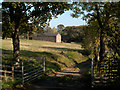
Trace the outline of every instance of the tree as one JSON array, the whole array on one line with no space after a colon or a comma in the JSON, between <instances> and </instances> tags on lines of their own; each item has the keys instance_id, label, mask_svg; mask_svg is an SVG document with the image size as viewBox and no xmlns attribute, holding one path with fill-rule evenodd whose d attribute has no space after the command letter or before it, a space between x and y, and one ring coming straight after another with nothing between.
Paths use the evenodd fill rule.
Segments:
<instances>
[{"instance_id":1,"label":"tree","mask_svg":"<svg viewBox=\"0 0 120 90\"><path fill-rule=\"evenodd\" d=\"M43 31L44 32L46 32L57 33L57 29L54 27L52 28L48 26L50 25L45 26L45 27Z\"/></svg>"},{"instance_id":2,"label":"tree","mask_svg":"<svg viewBox=\"0 0 120 90\"><path fill-rule=\"evenodd\" d=\"M99 25L98 25L96 20L92 19L94 20L91 19L88 23L90 24L88 26L85 30L84 28L84 33L82 42L82 46L86 49L92 54L90 55L94 55L95 56L95 60L99 60L99 54L100 40L100 30ZM90 58L92 58L91 56Z\"/></svg>"},{"instance_id":3,"label":"tree","mask_svg":"<svg viewBox=\"0 0 120 90\"><path fill-rule=\"evenodd\" d=\"M84 32L84 28L85 30L87 26L69 26L65 27L66 28L62 31L62 35L67 37L67 41L70 42L81 42L83 40ZM65 38L65 37L64 36L64 38Z\"/></svg>"},{"instance_id":4,"label":"tree","mask_svg":"<svg viewBox=\"0 0 120 90\"><path fill-rule=\"evenodd\" d=\"M59 33L63 32L61 31L64 30L64 28L65 28L63 24L59 24L57 27Z\"/></svg>"},{"instance_id":5,"label":"tree","mask_svg":"<svg viewBox=\"0 0 120 90\"><path fill-rule=\"evenodd\" d=\"M91 47L86 47L93 52L90 53L92 53L91 58L94 58L94 61L98 63L95 63L94 65L96 68L97 72L94 74L98 75L96 73L99 73L99 76L102 78L108 75L113 75L116 73L116 76L112 76L113 79L114 77L114 80L108 77L108 81L112 84L109 85L117 84L120 77L120 62L119 64L120 58L120 2L104 2L100 3L75 3L73 11L74 11L73 16L76 17L80 16L82 14L84 15L83 19L87 21L88 25L88 29L85 32L86 35L84 39L84 45L89 46ZM84 13L85 10L88 13ZM107 69L105 68L109 68L109 70ZM114 72L115 69L116 72ZM105 74L103 73L104 71L105 73ZM118 86L119 88L119 83Z\"/></svg>"},{"instance_id":6,"label":"tree","mask_svg":"<svg viewBox=\"0 0 120 90\"><path fill-rule=\"evenodd\" d=\"M85 16L82 18L88 22L88 24L90 24L91 26L94 26L94 29L96 24L97 29L95 32L97 32L98 31L98 36L100 37L98 38L100 40L100 43L99 43L99 57L100 57L100 62L104 60L104 57L105 57L105 42L106 42L106 39L107 37L106 37L106 34L107 34L108 30L110 30L110 28L109 28L109 22L112 18L116 18L115 22L119 18L120 18L119 14L120 14L120 11L119 10L120 10L120 2L111 2L111 3L110 2L101 2L101 3L90 3L89 1L88 3L81 3L81 2L77 3L75 2L75 3L73 3L74 5L73 5L73 11L75 12L72 14L73 17L79 17L82 14ZM87 12L87 14L86 13L84 13L85 10ZM92 24L94 23L95 25ZM94 22L92 23L92 21ZM97 23L95 24L95 22ZM117 51L117 50L116 50Z\"/></svg>"},{"instance_id":7,"label":"tree","mask_svg":"<svg viewBox=\"0 0 120 90\"><path fill-rule=\"evenodd\" d=\"M57 30L54 26L52 29L52 32L56 33L57 31Z\"/></svg>"},{"instance_id":8,"label":"tree","mask_svg":"<svg viewBox=\"0 0 120 90\"><path fill-rule=\"evenodd\" d=\"M29 31L21 28L23 27L27 27L28 26L28 22L30 21L34 27L38 29L39 28L44 28L47 23L47 20L51 20L53 16L56 16L60 14L64 13L64 10L69 10L70 4L63 2L56 3L54 2L33 2L31 3L27 2L29 3L19 2L12 2L6 3L8 2L3 2L2 4L2 8L3 16L2 14L3 18L2 16L3 22L3 33L7 33L3 35L5 35L6 36L8 32L10 36L11 36L13 44L13 60L16 61L14 62L19 61L20 51L20 42L19 38L20 32L22 35L22 31L23 32L27 33Z\"/></svg>"}]
</instances>

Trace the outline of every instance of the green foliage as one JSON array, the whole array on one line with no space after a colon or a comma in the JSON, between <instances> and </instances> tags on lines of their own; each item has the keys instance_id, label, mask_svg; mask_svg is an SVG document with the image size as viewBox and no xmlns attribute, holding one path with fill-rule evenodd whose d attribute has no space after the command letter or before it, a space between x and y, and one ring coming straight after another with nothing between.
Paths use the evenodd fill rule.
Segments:
<instances>
[{"instance_id":1,"label":"green foliage","mask_svg":"<svg viewBox=\"0 0 120 90\"><path fill-rule=\"evenodd\" d=\"M59 24L57 27L58 32L61 33L62 33L62 32L64 29L65 28L63 24Z\"/></svg>"},{"instance_id":2,"label":"green foliage","mask_svg":"<svg viewBox=\"0 0 120 90\"><path fill-rule=\"evenodd\" d=\"M94 60L95 56L94 54L90 54L89 57L91 60L93 58Z\"/></svg>"},{"instance_id":3,"label":"green foliage","mask_svg":"<svg viewBox=\"0 0 120 90\"><path fill-rule=\"evenodd\" d=\"M115 53L119 53L120 52L119 41L120 36L119 32L120 27L119 20L120 16L119 15L120 6L120 2L111 2L113 3L107 2L93 3L85 2L87 3L80 2L76 2L74 3L73 4L73 9L72 9L74 13L75 14L79 16L82 14L83 15L83 19L87 21L88 25L88 28L84 31L85 33L83 41L83 45L86 49L90 50L92 54L100 55L100 57L105 56L105 51L109 51L111 48Z\"/></svg>"},{"instance_id":4,"label":"green foliage","mask_svg":"<svg viewBox=\"0 0 120 90\"><path fill-rule=\"evenodd\" d=\"M119 68L120 46L120 9L120 2L109 2L91 3L83 3L79 2L81 3L74 3L75 5L75 9L72 10L75 12L73 13L78 15L83 14L83 19L87 21L88 25L88 29L84 31L85 33L84 39L83 41L83 45L87 50L91 51L91 55L90 53L89 58L94 58L94 64L96 69L94 73L96 73L93 75L97 75L94 77L107 77L107 83L108 84L113 88L112 86L117 87L119 87L120 86L119 83L120 73ZM78 11L77 9L79 9L79 13ZM84 13L81 12L84 11ZM110 76L108 77L106 76Z\"/></svg>"},{"instance_id":5,"label":"green foliage","mask_svg":"<svg viewBox=\"0 0 120 90\"><path fill-rule=\"evenodd\" d=\"M62 32L61 34L64 36L65 35L67 37L63 37L63 39L66 38L67 40L67 42L81 42L83 39L84 34L84 30L85 30L87 26L69 26L65 27L65 28Z\"/></svg>"},{"instance_id":6,"label":"green foliage","mask_svg":"<svg viewBox=\"0 0 120 90\"><path fill-rule=\"evenodd\" d=\"M9 78L7 82L3 79L1 84L2 88L2 89L6 89L15 88L17 86L21 87L19 86L21 86L21 82L18 82L18 81L14 79L14 81L13 81L10 79Z\"/></svg>"},{"instance_id":7,"label":"green foliage","mask_svg":"<svg viewBox=\"0 0 120 90\"><path fill-rule=\"evenodd\" d=\"M65 10L69 10L70 4L69 4L66 2L58 2L60 3L52 2L30 2L32 3L26 2L12 2L6 3L8 2L3 2L2 4L2 8L3 16L2 14L3 24L3 34L2 32L3 40L6 37L11 37L13 40L13 60L15 61L19 61L20 51L20 45L19 36L24 33L25 35L27 32L27 38L29 38L30 37L28 36L36 31L44 30L42 29L46 26L47 22L51 20L54 15L55 17L60 14L64 13Z\"/></svg>"},{"instance_id":8,"label":"green foliage","mask_svg":"<svg viewBox=\"0 0 120 90\"><path fill-rule=\"evenodd\" d=\"M52 28L48 26L47 26L44 28L44 32L57 33L57 29L54 27Z\"/></svg>"},{"instance_id":9,"label":"green foliage","mask_svg":"<svg viewBox=\"0 0 120 90\"><path fill-rule=\"evenodd\" d=\"M52 16L56 16L60 14L64 13L64 10L69 10L70 5L68 3L62 2L57 3L53 2L50 3L46 2L42 2L36 3L38 2L30 3L16 2L8 3L4 2L2 5L3 17L2 16L3 22L3 37L11 37L14 32L14 25L17 28L21 29L19 30L20 34L27 33L27 31L30 31L31 33L35 31L41 30L41 28L45 27L47 20L50 21L52 18ZM10 32L9 33L9 34L6 33ZM30 21L31 23L28 22ZM35 29L36 28L38 29Z\"/></svg>"},{"instance_id":10,"label":"green foliage","mask_svg":"<svg viewBox=\"0 0 120 90\"><path fill-rule=\"evenodd\" d=\"M2 64L3 64L11 65L12 67L12 61L13 57L11 56L7 56L7 58L5 54L3 57L2 55ZM4 51L4 53L5 53L5 52Z\"/></svg>"}]
</instances>

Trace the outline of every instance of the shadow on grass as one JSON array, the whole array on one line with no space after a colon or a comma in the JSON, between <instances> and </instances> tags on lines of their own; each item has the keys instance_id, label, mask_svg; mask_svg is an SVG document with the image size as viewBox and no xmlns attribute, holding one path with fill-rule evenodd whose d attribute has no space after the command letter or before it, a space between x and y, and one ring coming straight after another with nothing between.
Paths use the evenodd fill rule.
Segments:
<instances>
[{"instance_id":1,"label":"shadow on grass","mask_svg":"<svg viewBox=\"0 0 120 90\"><path fill-rule=\"evenodd\" d=\"M86 68L90 68L91 66L91 60L89 59L84 62L82 62L76 65L75 67L78 67L79 69Z\"/></svg>"},{"instance_id":2,"label":"shadow on grass","mask_svg":"<svg viewBox=\"0 0 120 90\"><path fill-rule=\"evenodd\" d=\"M21 58L22 56L27 57L25 56L30 57L41 57L42 55L49 56L53 56L53 54L48 52L34 52L25 50L21 50L20 53ZM12 50L8 50L2 49L2 54L5 55L3 54L7 55L11 55L12 56L13 51ZM55 56L55 55L54 54L54 56Z\"/></svg>"},{"instance_id":3,"label":"shadow on grass","mask_svg":"<svg viewBox=\"0 0 120 90\"><path fill-rule=\"evenodd\" d=\"M42 61L42 57L45 56L46 58L46 70L47 72L45 73L49 73L48 74L52 72L59 71L61 70L61 68L59 64L57 63L64 64L62 65L66 66L66 64L60 61L57 61L57 58L60 57L55 54L48 52L34 52L25 50L21 50L20 53L20 57L22 57L21 60L26 60L30 59L30 61L33 57L33 59L37 59ZM5 61L9 62L7 64L11 64L12 62L12 57L13 59L12 54L12 50L8 50L2 49L3 56L3 63L5 64L7 63L4 63L4 61L7 62ZM51 62L54 61L56 62Z\"/></svg>"},{"instance_id":4,"label":"shadow on grass","mask_svg":"<svg viewBox=\"0 0 120 90\"><path fill-rule=\"evenodd\" d=\"M77 79L75 75L74 77L73 74L76 74L81 73L81 71L79 72L71 72L73 71L67 72L63 70L63 71L60 72L63 73L72 73L72 74L66 75L59 77L55 75L56 76L44 76L44 75L42 76L34 82L31 84L31 87L34 89L40 89L42 87L46 88L47 87L48 89L52 88L50 89L55 89L60 90L58 89L63 90L73 90L86 89L90 89L91 87L91 76L88 74L84 74L84 76L80 77L81 76L77 76ZM88 70L89 66L88 68L87 66L90 65L90 60L87 60L87 61L80 63L74 67L77 67L81 69L86 68L87 67Z\"/></svg>"},{"instance_id":5,"label":"shadow on grass","mask_svg":"<svg viewBox=\"0 0 120 90\"><path fill-rule=\"evenodd\" d=\"M76 49L64 48L52 47L43 47L41 48L46 48L51 49L58 50L71 51L76 51L83 54L84 55L89 55L90 53L86 50Z\"/></svg>"},{"instance_id":6,"label":"shadow on grass","mask_svg":"<svg viewBox=\"0 0 120 90\"><path fill-rule=\"evenodd\" d=\"M56 58L60 57L55 54L48 52L34 52L25 50L21 50L20 53L20 57L25 57L30 58L30 57L34 58L38 57L36 58L41 58L42 56L46 56L48 59L53 60L61 64L62 64L67 67L68 66L64 63L56 60L58 59ZM78 50L74 49L62 48L50 47L46 47L44 48L58 49L70 51L76 51L84 53L86 55L85 53L87 52L84 50ZM86 64L87 61L87 64L90 60L86 61L86 62L83 62L78 64L75 59L74 61L74 58L71 58L66 55L63 55L69 59L73 60L76 65L74 66L81 68L81 66L85 66ZM12 50L8 50L2 49L3 56L4 54L12 57ZM58 66L58 70L60 68L59 64ZM53 65L55 65L54 62ZM7 58L6 56L5 58Z\"/></svg>"},{"instance_id":7,"label":"shadow on grass","mask_svg":"<svg viewBox=\"0 0 120 90\"><path fill-rule=\"evenodd\" d=\"M48 52L36 52L24 50L21 50L20 53L20 57L30 58L34 58L34 59L38 58L38 59L42 57L43 56L44 56L48 59L54 60L55 61L59 63L64 65L66 67L68 66L66 64L62 62L57 60L59 56L54 53L55 54ZM12 56L12 50L6 50L2 49L3 54L10 55Z\"/></svg>"},{"instance_id":8,"label":"shadow on grass","mask_svg":"<svg viewBox=\"0 0 120 90\"><path fill-rule=\"evenodd\" d=\"M70 89L68 90L72 90L69 88L72 88L74 90L74 88L85 88L90 86L89 81L90 83L90 80L88 76L85 76L85 78L82 78L74 79L75 77L71 75L67 75L63 77L59 77L53 76L54 77L44 76L44 79L42 76L42 79L38 79L38 81L32 84L33 89L35 89L37 88L33 87L36 86L38 87L37 89L41 89L39 87L44 87L42 86L49 87L62 87L62 90L65 88L69 89L68 88ZM48 74L52 72L60 71L61 69L60 65L58 64L59 63L64 64L62 65L64 65L66 64L62 62L62 63L59 61L58 63L57 59L58 57L58 56L49 52L34 52L25 50L21 50L20 53L21 53L20 56L23 57L23 56L26 57L34 57L32 58L40 57L44 55L45 56L49 59L51 59L48 61L47 59L46 64L46 70ZM80 68L80 69L85 67L89 64L88 61L86 61L82 63L78 64L74 59L72 59L75 63L76 65L74 66ZM6 50L2 49L3 53L3 54L12 55L12 51L10 50ZM74 51L77 49L70 49L66 48L66 50L70 51ZM80 52L84 53L85 51L83 50L79 51L81 50L76 50L79 52ZM64 50L64 48L53 48L55 49L59 49ZM57 63L54 62L49 61L52 60L53 60L57 62ZM71 72L67 72L67 73L71 73L72 71ZM74 72L72 73L76 73L78 72ZM67 58L70 59L72 58ZM31 90L30 88L29 90Z\"/></svg>"}]
</instances>

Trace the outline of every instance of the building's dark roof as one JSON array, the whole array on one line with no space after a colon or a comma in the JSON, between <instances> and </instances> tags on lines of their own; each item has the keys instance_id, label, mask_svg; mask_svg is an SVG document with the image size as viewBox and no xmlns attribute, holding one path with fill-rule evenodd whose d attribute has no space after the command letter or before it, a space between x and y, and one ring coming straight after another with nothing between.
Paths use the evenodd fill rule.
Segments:
<instances>
[{"instance_id":1,"label":"building's dark roof","mask_svg":"<svg viewBox=\"0 0 120 90\"><path fill-rule=\"evenodd\" d=\"M62 35L62 37L68 37L68 35Z\"/></svg>"},{"instance_id":2,"label":"building's dark roof","mask_svg":"<svg viewBox=\"0 0 120 90\"><path fill-rule=\"evenodd\" d=\"M56 36L58 33L46 32L45 32L41 34L36 34L42 37L43 36L50 36L48 37Z\"/></svg>"},{"instance_id":3,"label":"building's dark roof","mask_svg":"<svg viewBox=\"0 0 120 90\"><path fill-rule=\"evenodd\" d=\"M44 33L44 35L49 36L56 36L58 33L57 33L48 32Z\"/></svg>"}]
</instances>

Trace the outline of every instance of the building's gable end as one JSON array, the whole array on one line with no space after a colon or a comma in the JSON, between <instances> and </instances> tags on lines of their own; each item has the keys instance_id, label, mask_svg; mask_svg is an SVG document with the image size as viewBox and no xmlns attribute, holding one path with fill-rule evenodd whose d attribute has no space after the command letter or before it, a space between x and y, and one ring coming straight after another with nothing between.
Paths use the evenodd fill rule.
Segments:
<instances>
[{"instance_id":1,"label":"building's gable end","mask_svg":"<svg viewBox=\"0 0 120 90\"><path fill-rule=\"evenodd\" d=\"M61 35L58 33L56 36L56 42L61 42Z\"/></svg>"}]
</instances>

